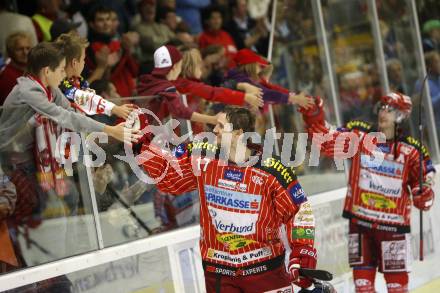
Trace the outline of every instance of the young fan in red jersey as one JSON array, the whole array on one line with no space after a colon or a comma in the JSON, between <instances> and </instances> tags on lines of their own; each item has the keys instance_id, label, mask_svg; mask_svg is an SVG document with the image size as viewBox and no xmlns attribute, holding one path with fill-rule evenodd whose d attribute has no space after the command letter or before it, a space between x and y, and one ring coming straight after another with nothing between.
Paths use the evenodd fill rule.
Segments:
<instances>
[{"instance_id":1,"label":"young fan in red jersey","mask_svg":"<svg viewBox=\"0 0 440 293\"><path fill-rule=\"evenodd\" d=\"M254 108L262 107L264 104L262 97L262 90L247 83L237 83L237 90L221 87L215 87L201 82L203 71L203 61L199 49L193 48L183 51L182 66L182 71L178 79L173 82L180 94L186 95L188 106L196 111L200 112L203 99L208 101L240 106L244 106L246 104ZM192 123L192 128L194 135L204 130L202 123Z\"/></svg>"},{"instance_id":2,"label":"young fan in red jersey","mask_svg":"<svg viewBox=\"0 0 440 293\"><path fill-rule=\"evenodd\" d=\"M120 106L108 101L97 95L89 87L89 83L81 76L85 63L86 49L89 44L87 40L74 33L67 34L63 34L54 42L63 49L66 57L66 77L60 85L60 88L63 93L71 102L73 107L88 115L105 114L109 116L115 115L126 120L131 111L135 109L134 105L128 104Z\"/></svg>"},{"instance_id":3,"label":"young fan in red jersey","mask_svg":"<svg viewBox=\"0 0 440 293\"><path fill-rule=\"evenodd\" d=\"M226 108L218 117L218 122L214 130L216 142L206 141L197 141L177 146L173 153L159 146L160 140L156 138L149 144L144 144L139 161L152 178L158 179L157 187L162 191L176 195L197 189L200 197L200 218L201 232L200 245L203 262L207 292L270 292L274 291L293 292L292 282L304 288L311 285L310 281L299 276L299 268L315 268L317 255L314 247L314 217L305 193L298 181L293 168L284 166L278 157L265 157L259 149L242 139L243 133L254 132L255 116L246 108ZM287 273L284 265L285 248L281 240L279 229L282 224L286 225L289 245L292 250ZM220 151L220 142L232 142L225 148L227 155Z\"/></svg>"},{"instance_id":4,"label":"young fan in red jersey","mask_svg":"<svg viewBox=\"0 0 440 293\"><path fill-rule=\"evenodd\" d=\"M161 121L170 115L174 118L180 118L202 123L211 124L215 125L216 121L216 117L203 114L194 111L183 104L180 93L176 89L173 83L179 76L182 68L182 56L180 51L176 47L169 45L158 47L154 54L154 60L155 66L151 73L140 76L139 83L137 88L140 95L153 96L158 96L149 101L148 109L155 113Z\"/></svg>"},{"instance_id":5,"label":"young fan in red jersey","mask_svg":"<svg viewBox=\"0 0 440 293\"><path fill-rule=\"evenodd\" d=\"M230 84L233 88L236 83L243 83L243 82L251 84L261 89L263 93L263 98L265 102L269 102L283 104L294 104L306 108L313 105L313 98L291 92L280 87L269 83L259 76L263 68L269 64L266 60L250 49L240 49L234 58L237 65L237 67L229 71L226 77L227 81L226 84Z\"/></svg>"},{"instance_id":6,"label":"young fan in red jersey","mask_svg":"<svg viewBox=\"0 0 440 293\"><path fill-rule=\"evenodd\" d=\"M349 219L349 261L353 271L356 292L373 293L376 270L383 273L387 284L388 292L397 293L408 292L408 268L410 257L410 244L409 239L411 203L417 208L426 211L432 206L434 195L432 188L435 171L426 148L420 145L420 142L410 136L403 135L400 124L410 116L412 105L410 97L397 93L391 93L381 98L377 106L378 118L376 125L361 121L350 121L345 127L332 131L325 124L321 100L317 99L316 106L308 110L301 109L309 132L329 134L330 139L322 143L321 150L325 155L337 158L347 153L348 148L342 138L340 146L337 139L350 132L355 134L360 138L359 149L351 160L351 164L348 189L344 207L343 217ZM383 133L387 139L384 143L368 142L368 133L376 130ZM423 156L423 186L420 193L419 179L420 163L418 150L421 146ZM375 144L375 150L367 149L368 144ZM383 154L383 161L374 161Z\"/></svg>"}]
</instances>

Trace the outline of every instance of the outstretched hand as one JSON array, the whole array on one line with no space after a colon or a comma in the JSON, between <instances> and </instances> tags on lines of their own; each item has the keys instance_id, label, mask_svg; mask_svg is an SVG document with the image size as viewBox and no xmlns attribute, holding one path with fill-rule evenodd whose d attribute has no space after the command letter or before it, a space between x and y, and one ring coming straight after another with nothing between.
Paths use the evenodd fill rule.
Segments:
<instances>
[{"instance_id":1,"label":"outstretched hand","mask_svg":"<svg viewBox=\"0 0 440 293\"><path fill-rule=\"evenodd\" d=\"M126 104L119 106L115 105L112 110L112 114L116 115L117 116L126 120L129 116L131 112L137 108L135 105L131 104Z\"/></svg>"},{"instance_id":2,"label":"outstretched hand","mask_svg":"<svg viewBox=\"0 0 440 293\"><path fill-rule=\"evenodd\" d=\"M313 107L313 106L315 103L315 101L313 97L307 96L303 93L305 92L300 92L302 93L296 94L293 93L289 94L289 102L291 103L299 106L306 109Z\"/></svg>"},{"instance_id":3,"label":"outstretched hand","mask_svg":"<svg viewBox=\"0 0 440 293\"><path fill-rule=\"evenodd\" d=\"M106 125L104 128L104 132L105 132L116 139L122 142L129 144L135 143L139 141L142 137L143 136L141 130L137 129L132 129L125 127L124 128L125 122L120 123L120 124L113 126Z\"/></svg>"},{"instance_id":4,"label":"outstretched hand","mask_svg":"<svg viewBox=\"0 0 440 293\"><path fill-rule=\"evenodd\" d=\"M261 98L263 97L263 93L262 89L249 83L240 83L241 87L245 92L245 93L250 94L256 95L256 96Z\"/></svg>"},{"instance_id":5,"label":"outstretched hand","mask_svg":"<svg viewBox=\"0 0 440 293\"><path fill-rule=\"evenodd\" d=\"M245 95L245 99L246 103L250 105L251 107L255 108L259 108L264 106L264 102L261 96L260 96L253 94L246 93Z\"/></svg>"}]
</instances>

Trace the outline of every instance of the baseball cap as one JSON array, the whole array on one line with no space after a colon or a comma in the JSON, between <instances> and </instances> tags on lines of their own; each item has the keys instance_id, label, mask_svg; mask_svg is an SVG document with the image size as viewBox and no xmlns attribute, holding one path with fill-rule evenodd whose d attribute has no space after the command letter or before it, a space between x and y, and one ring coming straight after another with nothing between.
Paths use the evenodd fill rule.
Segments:
<instances>
[{"instance_id":1,"label":"baseball cap","mask_svg":"<svg viewBox=\"0 0 440 293\"><path fill-rule=\"evenodd\" d=\"M78 28L81 24L81 22L71 22L65 19L60 18L54 21L50 29L50 33L52 38L52 40L56 40L61 34L68 33L73 30Z\"/></svg>"},{"instance_id":2,"label":"baseball cap","mask_svg":"<svg viewBox=\"0 0 440 293\"><path fill-rule=\"evenodd\" d=\"M172 68L172 67L182 59L182 56L180 52L176 47L170 45L166 45L158 48L154 53L154 68L151 74L158 75L166 75Z\"/></svg>"},{"instance_id":3,"label":"baseball cap","mask_svg":"<svg viewBox=\"0 0 440 293\"><path fill-rule=\"evenodd\" d=\"M242 49L237 52L237 53L234 58L234 61L239 65L244 65L248 64L257 63L261 65L269 65L269 62L253 51L249 49Z\"/></svg>"},{"instance_id":4,"label":"baseball cap","mask_svg":"<svg viewBox=\"0 0 440 293\"><path fill-rule=\"evenodd\" d=\"M440 20L434 19L433 20L429 20L424 23L423 27L423 31L424 33L428 33L432 30L438 28L440 28Z\"/></svg>"}]
</instances>

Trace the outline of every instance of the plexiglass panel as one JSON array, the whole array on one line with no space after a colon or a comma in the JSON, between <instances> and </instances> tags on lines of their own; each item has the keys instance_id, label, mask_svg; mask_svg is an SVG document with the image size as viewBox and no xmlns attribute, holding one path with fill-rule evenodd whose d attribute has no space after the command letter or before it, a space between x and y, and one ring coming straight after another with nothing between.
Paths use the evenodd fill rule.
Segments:
<instances>
[{"instance_id":1,"label":"plexiglass panel","mask_svg":"<svg viewBox=\"0 0 440 293\"><path fill-rule=\"evenodd\" d=\"M327 32L333 68L336 76L336 86L340 101L342 121L344 123L354 119L374 120L373 106L382 94L382 88L380 75L378 69L377 58L369 9L368 1L362 0L346 0L341 1L329 1L323 2L322 9Z\"/></svg>"},{"instance_id":2,"label":"plexiglass panel","mask_svg":"<svg viewBox=\"0 0 440 293\"><path fill-rule=\"evenodd\" d=\"M272 78L272 82L279 84L293 92L299 92L303 91L314 96L319 96L324 99L326 120L333 124L337 123L335 109L331 94L328 74L325 69L326 60L323 56L323 48L319 45L322 40L318 33L317 12L313 10L312 1L278 1L272 62L275 68ZM344 172L336 170L334 161L322 157L318 166L309 167L309 151L307 151L304 162L297 170L300 175L300 181L307 193L312 194L345 186L345 179ZM295 160L295 151L304 147L301 143L297 143L298 133L305 132L301 115L294 106L276 105L274 109L277 132L284 133L294 133L295 137L292 150L291 160ZM282 142L280 149L284 148ZM280 141L283 142L283 136Z\"/></svg>"},{"instance_id":3,"label":"plexiglass panel","mask_svg":"<svg viewBox=\"0 0 440 293\"><path fill-rule=\"evenodd\" d=\"M390 86L390 90L399 91L412 97L413 105L413 111L408 127L411 133L415 137L419 137L418 128L419 123L420 99L424 77L422 66L423 60L420 55L417 34L422 32L417 32L414 21L412 8L410 0L400 1L386 0L388 1L379 1L377 6L380 23L381 33L387 67L388 78ZM435 120L439 126L440 121L440 104L436 101L440 100L440 96L436 87L436 81L440 72L440 56L432 51L425 54L427 61L426 66L429 76L427 81L430 86L430 91L433 109L436 116ZM424 143L429 146L432 151L434 147L434 138L428 129L433 127L426 125L430 125L428 105L422 105L422 122L425 126L424 139ZM426 99L423 99L423 103L427 103ZM425 90L424 95L427 94Z\"/></svg>"},{"instance_id":4,"label":"plexiglass panel","mask_svg":"<svg viewBox=\"0 0 440 293\"><path fill-rule=\"evenodd\" d=\"M0 134L2 138L0 145L0 234L2 254L0 273L5 273L15 270L48 262L98 249L97 236L93 215L89 185L85 167L80 155L74 158L72 165L68 172L57 162L61 159L57 139L65 130L43 116L35 116L29 106L0 107ZM66 144L64 151L74 151L72 145Z\"/></svg>"}]
</instances>

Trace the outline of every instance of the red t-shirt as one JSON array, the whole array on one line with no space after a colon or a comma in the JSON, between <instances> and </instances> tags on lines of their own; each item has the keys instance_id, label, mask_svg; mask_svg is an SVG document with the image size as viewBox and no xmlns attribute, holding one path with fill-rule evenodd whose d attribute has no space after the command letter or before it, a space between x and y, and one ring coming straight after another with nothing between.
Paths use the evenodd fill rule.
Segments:
<instances>
[{"instance_id":1,"label":"red t-shirt","mask_svg":"<svg viewBox=\"0 0 440 293\"><path fill-rule=\"evenodd\" d=\"M17 78L23 75L24 71L16 67L10 63L0 72L0 106L2 105L13 88L17 83Z\"/></svg>"}]
</instances>

